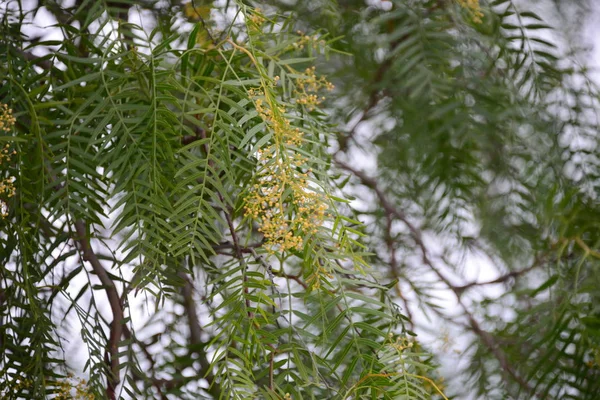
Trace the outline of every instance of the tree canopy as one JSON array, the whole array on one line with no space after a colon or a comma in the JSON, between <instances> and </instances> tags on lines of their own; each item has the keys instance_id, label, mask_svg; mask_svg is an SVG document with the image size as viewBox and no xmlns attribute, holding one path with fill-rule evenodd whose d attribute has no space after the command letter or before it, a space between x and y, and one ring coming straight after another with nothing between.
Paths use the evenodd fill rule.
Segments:
<instances>
[{"instance_id":1,"label":"tree canopy","mask_svg":"<svg viewBox=\"0 0 600 400\"><path fill-rule=\"evenodd\" d=\"M598 88L566 32L528 3L511 0L329 0L301 1L7 0L0 9L0 349L0 398L5 399L439 399L597 399L600 393L600 213L597 198L600 182Z\"/></svg>"}]
</instances>

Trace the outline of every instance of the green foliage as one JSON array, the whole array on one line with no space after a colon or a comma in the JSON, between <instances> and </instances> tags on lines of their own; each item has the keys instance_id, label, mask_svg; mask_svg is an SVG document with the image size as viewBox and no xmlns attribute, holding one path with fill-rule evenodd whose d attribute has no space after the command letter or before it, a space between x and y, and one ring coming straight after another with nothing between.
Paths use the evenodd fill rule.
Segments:
<instances>
[{"instance_id":1,"label":"green foliage","mask_svg":"<svg viewBox=\"0 0 600 400\"><path fill-rule=\"evenodd\" d=\"M340 150L336 154L338 165L355 176L345 188L364 202L353 210L353 218L369 221L363 241L377 253L367 261L397 284L394 295L418 328L441 331L432 347L444 347L444 330L461 356L439 350L442 357L467 359L471 386L464 387L464 375L450 374L458 382L448 392L462 398L477 392L480 398L597 398L598 382L595 296L597 235L594 227L597 211L597 87L565 46L562 35L539 15L509 0L482 2L393 1L389 11L372 7L357 15L358 2L345 2L338 10L337 24L328 24L326 15L293 6L302 15L308 15L301 23L314 29L326 26L333 34L343 36L340 48L355 55L353 59L338 58L318 66L329 70L344 109L333 107L332 114L348 128L340 136ZM352 157L366 153L372 156L377 172L369 174L354 165ZM478 264L497 271L494 278L475 280ZM481 3L481 23L474 16L476 3ZM448 297L457 302L459 318L455 307L448 305ZM463 348L465 331L472 346Z\"/></svg>"},{"instance_id":2,"label":"green foliage","mask_svg":"<svg viewBox=\"0 0 600 400\"><path fill-rule=\"evenodd\" d=\"M20 28L36 10L20 10L15 2L3 12L2 62L0 98L12 108L18 124L4 139L16 153L8 171L15 174L16 197L7 201L8 215L2 221L2 348L6 356L1 366L4 398L62 396L68 372L80 368L89 376L85 389L97 398L175 396L179 398L285 398L369 398L385 393L386 399L413 392L410 398L426 398L422 381L410 366L425 356L406 348L394 357L390 352L390 334L406 335L402 316L384 287L366 273L360 226L338 211L326 146L333 136L324 113L318 110L320 88L329 85L309 67L315 61L302 50L291 20L273 14L267 17L241 3L214 12L236 11L236 17L219 29L203 19L188 30L177 29L178 19L149 30L122 20L111 9L79 3L75 9L58 9L87 29L60 23L64 41L28 40ZM153 317L145 323L131 303L141 300ZM49 56L35 57L33 50L55 46ZM328 43L321 39L312 49L330 51ZM79 366L73 353L87 354ZM257 198L258 209L248 208L252 198ZM183 9L174 4L166 13Z\"/></svg>"},{"instance_id":3,"label":"green foliage","mask_svg":"<svg viewBox=\"0 0 600 400\"><path fill-rule=\"evenodd\" d=\"M0 205L7 215L0 220L0 307L0 394L1 398L362 399L520 398L595 399L600 389L600 318L598 284L597 130L597 88L543 17L509 0L484 1L398 0L366 6L362 0L305 2L146 2L77 0L71 8L55 1L31 5L13 0L0 11L0 102L10 121L1 132ZM448 361L443 349L455 338L465 370L435 368ZM56 20L52 37L30 29L35 16ZM496 273L490 281L474 280L477 262ZM433 343L418 342L414 334L435 331Z\"/></svg>"}]
</instances>

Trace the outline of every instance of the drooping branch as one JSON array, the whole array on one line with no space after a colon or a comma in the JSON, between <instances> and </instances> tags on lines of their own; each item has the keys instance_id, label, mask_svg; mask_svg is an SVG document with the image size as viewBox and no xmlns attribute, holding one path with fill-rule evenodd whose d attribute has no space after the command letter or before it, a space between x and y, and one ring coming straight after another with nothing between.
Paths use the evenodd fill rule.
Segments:
<instances>
[{"instance_id":1,"label":"drooping branch","mask_svg":"<svg viewBox=\"0 0 600 400\"><path fill-rule=\"evenodd\" d=\"M110 357L110 373L107 380L107 397L110 399L116 399L116 388L120 381L119 341L123 332L123 322L124 316L123 305L114 282L91 247L90 240L87 233L88 227L82 219L75 221L76 235L73 239L78 243L84 260L89 262L94 272L98 277L106 293L113 317L110 327L110 331L109 340L107 344L107 350Z\"/></svg>"},{"instance_id":2,"label":"drooping branch","mask_svg":"<svg viewBox=\"0 0 600 400\"><path fill-rule=\"evenodd\" d=\"M464 290L461 290L459 286L454 285L446 275L432 262L427 248L423 240L423 236L421 230L414 224L410 221L405 213L394 206L383 191L379 186L377 180L369 176L364 172L353 167L336 157L334 159L337 165L343 169L351 173L365 186L372 190L376 195L380 205L383 207L385 213L391 218L396 219L403 223L408 229L411 237L420 251L423 264L429 268L438 278L442 282L455 294L458 304L468 319L470 328L480 339L483 344L494 356L498 361L502 370L523 388L532 396L536 396L534 389L517 373L515 369L509 362L505 354L490 333L483 330L466 305L463 301L461 295Z\"/></svg>"},{"instance_id":3,"label":"drooping branch","mask_svg":"<svg viewBox=\"0 0 600 400\"><path fill-rule=\"evenodd\" d=\"M116 399L116 389L120 381L119 343L123 334L124 316L124 306L115 284L111 277L92 248L88 232L90 227L83 219L79 219L74 222L75 232L70 232L70 236L73 241L78 244L83 260L89 262L93 271L100 281L105 291L111 310L113 318L110 324L110 332L106 350L107 358L107 362L109 369L107 376L107 398L111 400ZM63 184L59 183L55 173L47 163L46 168L50 182L58 189L62 189Z\"/></svg>"},{"instance_id":4,"label":"drooping branch","mask_svg":"<svg viewBox=\"0 0 600 400\"><path fill-rule=\"evenodd\" d=\"M167 382L167 381L158 379L154 377L154 371L155 363L154 359L152 355L145 344L135 338L132 332L127 325L123 325L123 333L124 337L128 340L133 340L139 346L149 362L150 362L150 370L152 374L150 378L151 383L155 388L159 395L161 400L167 400L166 394L163 394L161 387L164 386L170 387L169 384L173 385L172 382ZM143 375L137 367L133 367L132 372L134 378L144 381L148 379L147 377Z\"/></svg>"},{"instance_id":5,"label":"drooping branch","mask_svg":"<svg viewBox=\"0 0 600 400\"><path fill-rule=\"evenodd\" d=\"M202 340L202 329L198 315L196 303L193 296L194 290L193 283L189 276L181 272L178 276L184 280L182 293L183 299L183 305L186 312L190 334L190 349L198 356L200 364L200 372L203 378L208 381L208 387L207 391L216 399L221 398L222 390L216 379L204 349L204 344Z\"/></svg>"}]
</instances>

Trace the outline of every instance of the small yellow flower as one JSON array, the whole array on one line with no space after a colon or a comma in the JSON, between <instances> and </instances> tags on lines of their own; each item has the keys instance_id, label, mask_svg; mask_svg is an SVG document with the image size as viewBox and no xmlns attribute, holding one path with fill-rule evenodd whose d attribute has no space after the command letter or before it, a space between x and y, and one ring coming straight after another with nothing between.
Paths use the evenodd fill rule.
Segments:
<instances>
[{"instance_id":1,"label":"small yellow flower","mask_svg":"<svg viewBox=\"0 0 600 400\"><path fill-rule=\"evenodd\" d=\"M9 108L7 104L0 104L0 132L9 132L13 127L16 121L12 113L12 109ZM10 176L11 177L0 177L0 196L4 195L6 199L15 195L14 177ZM6 144L0 151L0 166L4 163L10 163L12 154L13 155L17 153L15 151L10 149L10 144ZM5 218L8 214L8 205L4 199L0 199L0 217Z\"/></svg>"},{"instance_id":2,"label":"small yellow flower","mask_svg":"<svg viewBox=\"0 0 600 400\"><path fill-rule=\"evenodd\" d=\"M15 124L16 120L12 113L12 109L9 108L7 104L0 103L0 131L9 132Z\"/></svg>"},{"instance_id":3,"label":"small yellow flower","mask_svg":"<svg viewBox=\"0 0 600 400\"><path fill-rule=\"evenodd\" d=\"M323 222L327 207L324 196L313 189L308 182L308 173L301 172L308 160L294 149L303 143L303 134L301 130L292 126L290 120L285 117L285 108L278 107L275 113L270 105L263 100L264 92L259 89L251 89L248 94L253 98L255 107L260 116L275 136L275 143L257 151L256 156L259 168L257 179L246 198L245 215L259 221L259 230L266 239L266 248L270 253L300 250L304 244L303 236L314 234Z\"/></svg>"},{"instance_id":4,"label":"small yellow flower","mask_svg":"<svg viewBox=\"0 0 600 400\"><path fill-rule=\"evenodd\" d=\"M466 9L475 23L481 23L484 15L481 9L480 5L479 0L457 0L458 4L465 9Z\"/></svg>"},{"instance_id":5,"label":"small yellow flower","mask_svg":"<svg viewBox=\"0 0 600 400\"><path fill-rule=\"evenodd\" d=\"M94 400L94 394L93 394L85 379L74 377L73 375L69 374L66 378L56 381L56 386L59 388L55 399L84 400Z\"/></svg>"},{"instance_id":6,"label":"small yellow flower","mask_svg":"<svg viewBox=\"0 0 600 400\"><path fill-rule=\"evenodd\" d=\"M264 23L266 20L265 16L262 14L262 10L259 8L254 8L256 9L252 10L248 16L249 26L251 33L256 33L261 32L261 28Z\"/></svg>"},{"instance_id":7,"label":"small yellow flower","mask_svg":"<svg viewBox=\"0 0 600 400\"><path fill-rule=\"evenodd\" d=\"M390 346L396 349L397 351L401 352L405 350L405 349L409 349L413 347L414 343L407 338L402 336L397 336L395 340L396 341L392 341L393 337L393 334L390 334Z\"/></svg>"},{"instance_id":8,"label":"small yellow flower","mask_svg":"<svg viewBox=\"0 0 600 400\"><path fill-rule=\"evenodd\" d=\"M336 87L324 77L317 77L315 71L315 66L305 69L304 73L306 77L297 79L296 82L297 89L295 91L296 97L297 95L296 103L307 106L308 110L311 111L321 104L326 99L323 96L319 97L316 93L321 90L324 89L331 91Z\"/></svg>"}]
</instances>

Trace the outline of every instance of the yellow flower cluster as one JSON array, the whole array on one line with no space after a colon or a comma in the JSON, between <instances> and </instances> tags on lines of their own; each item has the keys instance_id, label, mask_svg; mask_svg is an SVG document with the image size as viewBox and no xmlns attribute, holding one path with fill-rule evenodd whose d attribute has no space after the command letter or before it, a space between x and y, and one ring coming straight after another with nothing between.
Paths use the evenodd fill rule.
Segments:
<instances>
[{"instance_id":1,"label":"yellow flower cluster","mask_svg":"<svg viewBox=\"0 0 600 400\"><path fill-rule=\"evenodd\" d=\"M66 379L62 379L56 382L59 389L57 395L53 399L60 400L94 400L95 397L93 393L91 393L86 381L81 378L77 378L70 375Z\"/></svg>"},{"instance_id":2,"label":"yellow flower cluster","mask_svg":"<svg viewBox=\"0 0 600 400\"><path fill-rule=\"evenodd\" d=\"M0 103L0 131L7 132L11 130L16 121L12 113L12 109L9 108L7 104Z\"/></svg>"},{"instance_id":3,"label":"yellow flower cluster","mask_svg":"<svg viewBox=\"0 0 600 400\"><path fill-rule=\"evenodd\" d=\"M4 104L0 104L0 131L9 132L14 125L16 121L12 114L12 109L8 108L8 105ZM10 177L8 178L0 178L0 195L4 194L9 198L15 195L14 177ZM4 148L0 149L0 165L5 162L10 162L12 155L16 154L16 152L10 150L10 145L6 144ZM8 205L4 200L0 199L0 217L5 218L8 214Z\"/></svg>"},{"instance_id":4,"label":"yellow flower cluster","mask_svg":"<svg viewBox=\"0 0 600 400\"><path fill-rule=\"evenodd\" d=\"M304 243L303 237L316 233L318 228L323 222L327 207L324 197L310 186L308 178L311 169L301 173L306 164L307 159L292 148L302 144L302 132L297 128L292 127L289 119L285 117L285 109L279 106L275 111L269 101L262 100L265 96L263 91L251 89L249 93L261 118L266 122L274 137L274 143L258 151L256 155L259 167L256 182L250 189L246 200L245 215L260 222L259 230L266 238L266 248L270 253L281 252L293 249L300 250Z\"/></svg>"},{"instance_id":5,"label":"yellow flower cluster","mask_svg":"<svg viewBox=\"0 0 600 400\"><path fill-rule=\"evenodd\" d=\"M321 281L325 278L330 280L334 278L333 274L325 268L319 263L317 261L317 266L310 276L306 279L306 283L311 286L315 290L320 288Z\"/></svg>"},{"instance_id":6,"label":"yellow flower cluster","mask_svg":"<svg viewBox=\"0 0 600 400\"><path fill-rule=\"evenodd\" d=\"M474 23L481 23L484 15L481 9L480 5L479 0L457 0L458 4L462 7L468 11Z\"/></svg>"},{"instance_id":7,"label":"yellow flower cluster","mask_svg":"<svg viewBox=\"0 0 600 400\"><path fill-rule=\"evenodd\" d=\"M304 73L305 78L298 78L296 81L297 88L295 92L297 96L296 101L299 104L306 105L309 110L311 111L323 101L326 97L320 97L316 94L319 90L324 89L331 91L336 87L331 82L327 81L325 77L321 77L317 78L315 71L315 66L306 69Z\"/></svg>"},{"instance_id":8,"label":"yellow flower cluster","mask_svg":"<svg viewBox=\"0 0 600 400\"><path fill-rule=\"evenodd\" d=\"M286 393L283 399L286 400L293 400L291 395L289 394L291 393Z\"/></svg>"},{"instance_id":9,"label":"yellow flower cluster","mask_svg":"<svg viewBox=\"0 0 600 400\"><path fill-rule=\"evenodd\" d=\"M401 352L406 349L411 348L413 347L414 343L407 338L403 336L397 336L394 342L393 337L394 335L391 333L389 334L390 342L390 346Z\"/></svg>"},{"instance_id":10,"label":"yellow flower cluster","mask_svg":"<svg viewBox=\"0 0 600 400\"><path fill-rule=\"evenodd\" d=\"M10 383L9 384L8 389L13 392L18 392L24 389L30 388L33 384L33 382L31 379L27 379L15 378L16 382L14 381ZM0 398L4 399L7 398L6 394L0 393Z\"/></svg>"},{"instance_id":11,"label":"yellow flower cluster","mask_svg":"<svg viewBox=\"0 0 600 400\"><path fill-rule=\"evenodd\" d=\"M326 44L325 40L319 38L319 36L317 35L310 36L305 34L301 31L297 31L297 33L300 37L298 41L294 42L292 45L294 49L301 50L307 47L311 47L316 49L320 46L325 46Z\"/></svg>"},{"instance_id":12,"label":"yellow flower cluster","mask_svg":"<svg viewBox=\"0 0 600 400\"><path fill-rule=\"evenodd\" d=\"M260 29L266 20L266 19L262 13L262 9L258 8L253 9L248 16L249 25L252 32L256 32L262 30Z\"/></svg>"}]
</instances>

